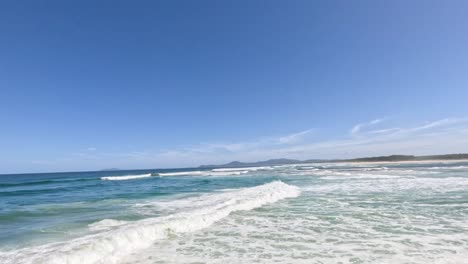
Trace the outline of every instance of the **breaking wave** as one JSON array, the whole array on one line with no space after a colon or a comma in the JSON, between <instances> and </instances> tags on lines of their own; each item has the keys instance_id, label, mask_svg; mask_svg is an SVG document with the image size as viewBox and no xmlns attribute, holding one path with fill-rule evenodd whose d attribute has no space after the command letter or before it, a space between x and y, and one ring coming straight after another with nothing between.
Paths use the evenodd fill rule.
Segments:
<instances>
[{"instance_id":1,"label":"breaking wave","mask_svg":"<svg viewBox=\"0 0 468 264\"><path fill-rule=\"evenodd\" d=\"M144 178L150 177L152 176L151 173L147 173L149 174L134 175L116 176L110 176L102 177L99 179L104 180L130 180Z\"/></svg>"},{"instance_id":2,"label":"breaking wave","mask_svg":"<svg viewBox=\"0 0 468 264\"><path fill-rule=\"evenodd\" d=\"M267 166L263 166L261 167L249 167L231 168L222 168L212 169L212 171L217 172L224 172L241 171L251 171L266 170L270 170L274 168Z\"/></svg>"},{"instance_id":3,"label":"breaking wave","mask_svg":"<svg viewBox=\"0 0 468 264\"><path fill-rule=\"evenodd\" d=\"M180 172L162 173L158 173L158 175L162 177L169 176L223 176L238 175L245 174L249 172L248 170L235 170L223 171L213 170L211 171L194 171Z\"/></svg>"},{"instance_id":4,"label":"breaking wave","mask_svg":"<svg viewBox=\"0 0 468 264\"><path fill-rule=\"evenodd\" d=\"M54 243L6 252L0 252L0 262L7 264L12 263L33 264L31 263L72 264L77 263L81 264L92 263L117 263L121 258L134 252L151 246L155 241L166 238L172 234L191 232L205 228L226 217L233 212L251 210L267 204L274 203L282 199L296 197L300 194L299 187L288 185L280 181L275 181L263 185L226 192L206 195L199 197L199 202L191 209L163 217L156 217L130 222L126 222L109 219L103 220L91 225L91 228L102 231L65 242ZM176 203L181 201L173 201Z\"/></svg>"},{"instance_id":5,"label":"breaking wave","mask_svg":"<svg viewBox=\"0 0 468 264\"><path fill-rule=\"evenodd\" d=\"M201 171L186 171L184 172L176 172L162 173L158 173L159 176L188 176L203 175L203 172Z\"/></svg>"}]
</instances>

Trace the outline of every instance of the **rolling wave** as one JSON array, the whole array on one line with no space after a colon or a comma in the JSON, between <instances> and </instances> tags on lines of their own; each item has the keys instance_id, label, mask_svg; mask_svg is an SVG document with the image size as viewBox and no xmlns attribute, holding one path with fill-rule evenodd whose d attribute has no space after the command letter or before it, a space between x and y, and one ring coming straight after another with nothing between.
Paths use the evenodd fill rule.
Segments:
<instances>
[{"instance_id":1,"label":"rolling wave","mask_svg":"<svg viewBox=\"0 0 468 264\"><path fill-rule=\"evenodd\" d=\"M251 210L287 198L297 197L300 193L299 187L288 185L280 181L275 181L260 186L245 188L219 194L212 194L201 196L199 204L190 210L162 217L156 217L130 222L125 222L109 219L98 222L91 226L102 231L65 242L53 243L40 246L5 252L0 252L0 261L5 264L16 263L30 264L35 263L67 264L106 263L117 263L121 258L134 252L151 246L155 241L169 237L173 234L191 232L205 228L226 217L233 212Z\"/></svg>"},{"instance_id":2,"label":"rolling wave","mask_svg":"<svg viewBox=\"0 0 468 264\"><path fill-rule=\"evenodd\" d=\"M145 178L151 177L153 175L150 173L147 174L135 175L116 176L110 176L102 177L99 179L104 180L109 180L113 181L117 180L118 181L125 180L129 180Z\"/></svg>"},{"instance_id":3,"label":"rolling wave","mask_svg":"<svg viewBox=\"0 0 468 264\"><path fill-rule=\"evenodd\" d=\"M174 172L162 173L158 173L159 176L188 176L203 175L203 172L201 171L185 171L183 172Z\"/></svg>"},{"instance_id":4,"label":"rolling wave","mask_svg":"<svg viewBox=\"0 0 468 264\"><path fill-rule=\"evenodd\" d=\"M192 171L178 172L162 173L158 173L158 175L162 177L173 176L223 176L238 175L245 174L249 172L248 170L233 170L223 171L225 170L220 171L216 170L217 171L214 170L210 171Z\"/></svg>"},{"instance_id":5,"label":"rolling wave","mask_svg":"<svg viewBox=\"0 0 468 264\"><path fill-rule=\"evenodd\" d=\"M274 169L271 167L264 166L260 167L248 167L230 168L222 168L212 169L212 171L217 172L223 172L240 171L250 171L265 170L269 170Z\"/></svg>"}]
</instances>

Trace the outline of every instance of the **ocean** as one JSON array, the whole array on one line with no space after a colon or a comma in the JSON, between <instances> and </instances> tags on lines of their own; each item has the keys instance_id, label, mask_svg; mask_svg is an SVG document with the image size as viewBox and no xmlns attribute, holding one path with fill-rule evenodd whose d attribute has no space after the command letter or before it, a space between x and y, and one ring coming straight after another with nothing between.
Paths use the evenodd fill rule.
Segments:
<instances>
[{"instance_id":1,"label":"ocean","mask_svg":"<svg viewBox=\"0 0 468 264\"><path fill-rule=\"evenodd\" d=\"M468 162L439 162L414 163L321 163L247 168L117 171L0 175L0 264L40 263L68 264L107 263L162 263L432 263L468 263Z\"/></svg>"}]
</instances>

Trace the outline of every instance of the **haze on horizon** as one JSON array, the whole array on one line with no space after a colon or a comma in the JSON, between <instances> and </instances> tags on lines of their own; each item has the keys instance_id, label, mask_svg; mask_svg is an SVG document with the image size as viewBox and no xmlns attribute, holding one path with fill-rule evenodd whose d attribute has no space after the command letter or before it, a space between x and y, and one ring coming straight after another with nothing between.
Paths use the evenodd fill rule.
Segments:
<instances>
[{"instance_id":1,"label":"haze on horizon","mask_svg":"<svg viewBox=\"0 0 468 264\"><path fill-rule=\"evenodd\" d=\"M0 7L0 173L97 170L105 168L122 168L126 169L182 167L229 162L233 160L252 161L274 158L319 159L345 158L397 154L421 155L468 152L468 88L468 1L294 1L177 1L98 1L65 2L61 1L3 1Z\"/></svg>"}]
</instances>

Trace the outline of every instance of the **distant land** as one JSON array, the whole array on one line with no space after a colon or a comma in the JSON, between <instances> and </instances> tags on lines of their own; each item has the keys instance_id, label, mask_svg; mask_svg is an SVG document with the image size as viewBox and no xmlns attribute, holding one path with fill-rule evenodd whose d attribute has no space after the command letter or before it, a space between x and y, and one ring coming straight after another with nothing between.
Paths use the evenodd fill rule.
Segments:
<instances>
[{"instance_id":1,"label":"distant land","mask_svg":"<svg viewBox=\"0 0 468 264\"><path fill-rule=\"evenodd\" d=\"M270 159L270 160L254 162L244 162L234 161L226 164L216 165L202 165L198 167L201 168L221 168L219 167L227 168L248 167L262 166L281 165L294 164L298 163L302 163L303 161L292 159Z\"/></svg>"},{"instance_id":2,"label":"distant land","mask_svg":"<svg viewBox=\"0 0 468 264\"><path fill-rule=\"evenodd\" d=\"M335 159L331 160L317 159L302 160L290 159L272 159L263 161L253 162L246 162L234 161L226 164L212 165L202 165L198 167L203 169L208 168L228 168L251 167L262 166L283 165L303 163L335 162L390 162L413 161L440 160L463 160L468 159L468 153L464 153L462 154L454 154L432 155L423 156L405 155L393 155L385 156L367 157L351 159Z\"/></svg>"}]
</instances>

